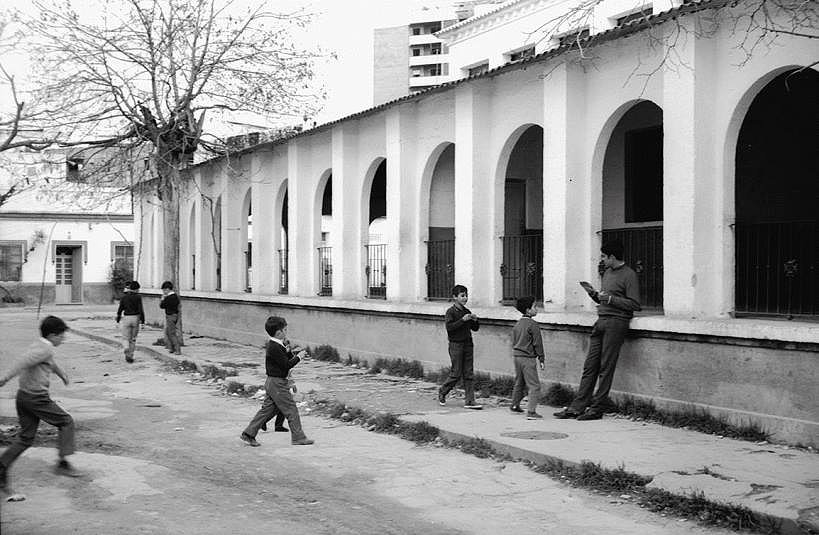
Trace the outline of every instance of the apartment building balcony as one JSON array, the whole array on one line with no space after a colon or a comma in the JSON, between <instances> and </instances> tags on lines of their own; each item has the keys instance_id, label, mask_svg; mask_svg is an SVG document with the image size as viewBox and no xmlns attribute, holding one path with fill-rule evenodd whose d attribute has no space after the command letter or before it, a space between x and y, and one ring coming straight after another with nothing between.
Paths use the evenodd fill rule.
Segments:
<instances>
[{"instance_id":1,"label":"apartment building balcony","mask_svg":"<svg viewBox=\"0 0 819 535\"><path fill-rule=\"evenodd\" d=\"M428 55L410 56L409 61L409 66L419 66L449 63L450 56L447 54L426 54Z\"/></svg>"},{"instance_id":2,"label":"apartment building balcony","mask_svg":"<svg viewBox=\"0 0 819 535\"><path fill-rule=\"evenodd\" d=\"M409 37L409 46L418 45L423 45L430 44L443 43L443 41L431 33L427 33L429 34L411 35Z\"/></svg>"},{"instance_id":3,"label":"apartment building balcony","mask_svg":"<svg viewBox=\"0 0 819 535\"><path fill-rule=\"evenodd\" d=\"M414 76L409 78L409 84L410 88L414 88L418 87L439 85L445 83L449 81L449 77L444 75L440 75L436 76Z\"/></svg>"}]
</instances>

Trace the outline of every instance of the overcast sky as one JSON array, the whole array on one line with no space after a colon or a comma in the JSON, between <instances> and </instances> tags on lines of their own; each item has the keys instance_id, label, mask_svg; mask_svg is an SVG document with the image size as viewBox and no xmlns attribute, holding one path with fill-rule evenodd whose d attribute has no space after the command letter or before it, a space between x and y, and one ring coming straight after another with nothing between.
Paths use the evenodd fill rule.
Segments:
<instances>
[{"instance_id":1,"label":"overcast sky","mask_svg":"<svg viewBox=\"0 0 819 535\"><path fill-rule=\"evenodd\" d=\"M304 37L306 46L319 46L329 52L334 52L338 59L317 67L318 80L323 81L328 93L324 111L314 119L320 124L372 107L373 49L373 32L374 28L406 24L411 14L419 11L422 6L451 6L454 0L267 0L268 7L287 13L302 8L317 16ZM12 61L6 56L3 62L21 79L27 69L24 61ZM28 12L32 9L30 0L8 0L3 3L4 7L16 7ZM73 4L82 12L83 0L73 0ZM240 3L251 3L258 0L236 0Z\"/></svg>"}]
</instances>

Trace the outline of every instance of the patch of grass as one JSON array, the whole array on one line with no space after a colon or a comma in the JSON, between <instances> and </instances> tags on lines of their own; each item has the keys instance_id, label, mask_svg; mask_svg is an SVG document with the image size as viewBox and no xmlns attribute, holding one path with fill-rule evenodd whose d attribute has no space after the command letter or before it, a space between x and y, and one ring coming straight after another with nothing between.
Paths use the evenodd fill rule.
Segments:
<instances>
[{"instance_id":1,"label":"patch of grass","mask_svg":"<svg viewBox=\"0 0 819 535\"><path fill-rule=\"evenodd\" d=\"M429 443L435 441L439 435L439 429L425 421L419 422L399 422L397 429L397 433L401 438L415 442L417 444Z\"/></svg>"},{"instance_id":2,"label":"patch of grass","mask_svg":"<svg viewBox=\"0 0 819 535\"><path fill-rule=\"evenodd\" d=\"M677 412L658 409L651 400L627 396L623 396L619 402L614 403L615 411L630 418L651 421L670 427L685 428L704 433L723 436L731 438L755 442L766 441L770 438L770 434L756 424L735 425L713 415L700 408L693 407L689 410Z\"/></svg>"},{"instance_id":3,"label":"patch of grass","mask_svg":"<svg viewBox=\"0 0 819 535\"><path fill-rule=\"evenodd\" d=\"M227 381L225 385L225 392L229 395L236 394L246 396L244 395L248 395L245 389L245 384L234 381Z\"/></svg>"},{"instance_id":4,"label":"patch of grass","mask_svg":"<svg viewBox=\"0 0 819 535\"><path fill-rule=\"evenodd\" d=\"M514 386L514 378L509 376L503 376L493 377L486 373L478 372L474 374L474 387L477 394L482 397L495 396L507 397L511 396Z\"/></svg>"},{"instance_id":5,"label":"patch of grass","mask_svg":"<svg viewBox=\"0 0 819 535\"><path fill-rule=\"evenodd\" d=\"M212 365L203 365L202 368L202 376L205 378L222 379L223 381L227 377L233 376L237 376L238 372L234 369L224 368Z\"/></svg>"},{"instance_id":6,"label":"patch of grass","mask_svg":"<svg viewBox=\"0 0 819 535\"><path fill-rule=\"evenodd\" d=\"M326 344L317 346L314 350L308 350L312 357L313 358L320 361L333 362L340 362L341 359L336 348Z\"/></svg>"},{"instance_id":7,"label":"patch of grass","mask_svg":"<svg viewBox=\"0 0 819 535\"><path fill-rule=\"evenodd\" d=\"M420 378L424 378L424 369L422 364L416 360L406 360L401 358L395 359L377 358L374 363L369 369L369 373L376 374L380 373L384 370L388 375L403 377Z\"/></svg>"},{"instance_id":8,"label":"patch of grass","mask_svg":"<svg viewBox=\"0 0 819 535\"><path fill-rule=\"evenodd\" d=\"M176 369L180 371L185 372L196 371L197 367L195 363L191 361L187 360L182 360L176 365Z\"/></svg>"},{"instance_id":9,"label":"patch of grass","mask_svg":"<svg viewBox=\"0 0 819 535\"><path fill-rule=\"evenodd\" d=\"M575 391L569 387L558 383L553 383L540 398L541 403L556 407L561 407L568 406L573 400L575 395Z\"/></svg>"},{"instance_id":10,"label":"patch of grass","mask_svg":"<svg viewBox=\"0 0 819 535\"><path fill-rule=\"evenodd\" d=\"M472 438L450 442L449 445L455 447L465 453L481 458L488 458L495 455L495 449L486 440L478 437L474 437Z\"/></svg>"}]
</instances>

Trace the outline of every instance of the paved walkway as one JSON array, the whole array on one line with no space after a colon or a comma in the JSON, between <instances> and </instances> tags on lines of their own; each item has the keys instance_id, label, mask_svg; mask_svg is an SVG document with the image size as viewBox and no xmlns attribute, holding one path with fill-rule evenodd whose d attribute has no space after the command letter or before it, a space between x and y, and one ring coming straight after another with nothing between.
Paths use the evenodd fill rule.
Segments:
<instances>
[{"instance_id":1,"label":"paved walkway","mask_svg":"<svg viewBox=\"0 0 819 535\"><path fill-rule=\"evenodd\" d=\"M504 399L480 399L486 406L482 412L462 409L463 399L451 396L446 407L439 406L435 397L436 385L418 380L371 374L351 366L307 360L294 368L294 378L303 397L305 392L371 410L394 412L409 421L426 421L440 429L446 438L483 438L495 447L516 457L542 463L553 459L574 464L589 460L606 468L623 467L630 472L652 477L650 485L677 494L703 493L709 500L745 506L756 513L768 515L782 521L782 533L819 533L819 453L786 446L740 441L616 417L587 422L553 419L551 407L540 407L543 421L530 421L509 411ZM169 363L190 360L201 370L206 366L228 369L239 374L227 380L260 387L264 381L264 355L261 348L227 341L187 335L182 356L170 356L163 347L150 345L162 336L160 328L148 327L141 331L138 339L139 349ZM122 340L111 315L84 316L78 312L68 323L75 333L118 345Z\"/></svg>"}]
</instances>

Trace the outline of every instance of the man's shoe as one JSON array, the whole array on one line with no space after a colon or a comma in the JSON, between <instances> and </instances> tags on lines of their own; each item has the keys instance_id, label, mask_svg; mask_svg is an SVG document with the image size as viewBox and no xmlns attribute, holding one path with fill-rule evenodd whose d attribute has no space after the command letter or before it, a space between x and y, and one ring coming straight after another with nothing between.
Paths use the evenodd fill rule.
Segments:
<instances>
[{"instance_id":1,"label":"man's shoe","mask_svg":"<svg viewBox=\"0 0 819 535\"><path fill-rule=\"evenodd\" d=\"M126 359L125 359L127 363L133 363L134 361L133 357L126 357Z\"/></svg>"},{"instance_id":2,"label":"man's shoe","mask_svg":"<svg viewBox=\"0 0 819 535\"><path fill-rule=\"evenodd\" d=\"M288 432L289 430L287 427L283 426L276 426L274 429L275 432Z\"/></svg>"},{"instance_id":3,"label":"man's shoe","mask_svg":"<svg viewBox=\"0 0 819 535\"><path fill-rule=\"evenodd\" d=\"M253 437L243 432L240 437L244 442L253 447L258 447L262 445Z\"/></svg>"},{"instance_id":4,"label":"man's shoe","mask_svg":"<svg viewBox=\"0 0 819 535\"><path fill-rule=\"evenodd\" d=\"M464 408L468 409L477 410L482 410L483 406L473 402L470 403L465 403Z\"/></svg>"},{"instance_id":5,"label":"man's shoe","mask_svg":"<svg viewBox=\"0 0 819 535\"><path fill-rule=\"evenodd\" d=\"M439 405L444 406L446 405L446 395L442 392L439 389L438 394L438 401Z\"/></svg>"},{"instance_id":6,"label":"man's shoe","mask_svg":"<svg viewBox=\"0 0 819 535\"><path fill-rule=\"evenodd\" d=\"M310 445L314 444L314 440L306 438L301 439L292 441L293 446L294 445Z\"/></svg>"},{"instance_id":7,"label":"man's shoe","mask_svg":"<svg viewBox=\"0 0 819 535\"><path fill-rule=\"evenodd\" d=\"M595 410L588 410L575 418L579 421L583 421L598 420L602 419L603 413Z\"/></svg>"},{"instance_id":8,"label":"man's shoe","mask_svg":"<svg viewBox=\"0 0 819 535\"><path fill-rule=\"evenodd\" d=\"M510 411L512 412L519 413L523 413L524 411L517 405L513 405L510 407Z\"/></svg>"},{"instance_id":9,"label":"man's shoe","mask_svg":"<svg viewBox=\"0 0 819 535\"><path fill-rule=\"evenodd\" d=\"M569 419L578 418L579 414L567 408L561 411L553 413L553 417L560 419Z\"/></svg>"},{"instance_id":10,"label":"man's shoe","mask_svg":"<svg viewBox=\"0 0 819 535\"><path fill-rule=\"evenodd\" d=\"M55 474L70 477L79 477L83 475L80 471L76 470L71 464L64 460L60 460L54 469Z\"/></svg>"},{"instance_id":11,"label":"man's shoe","mask_svg":"<svg viewBox=\"0 0 819 535\"><path fill-rule=\"evenodd\" d=\"M543 418L543 416L538 413L534 412L527 412L526 420L538 420Z\"/></svg>"}]
</instances>

